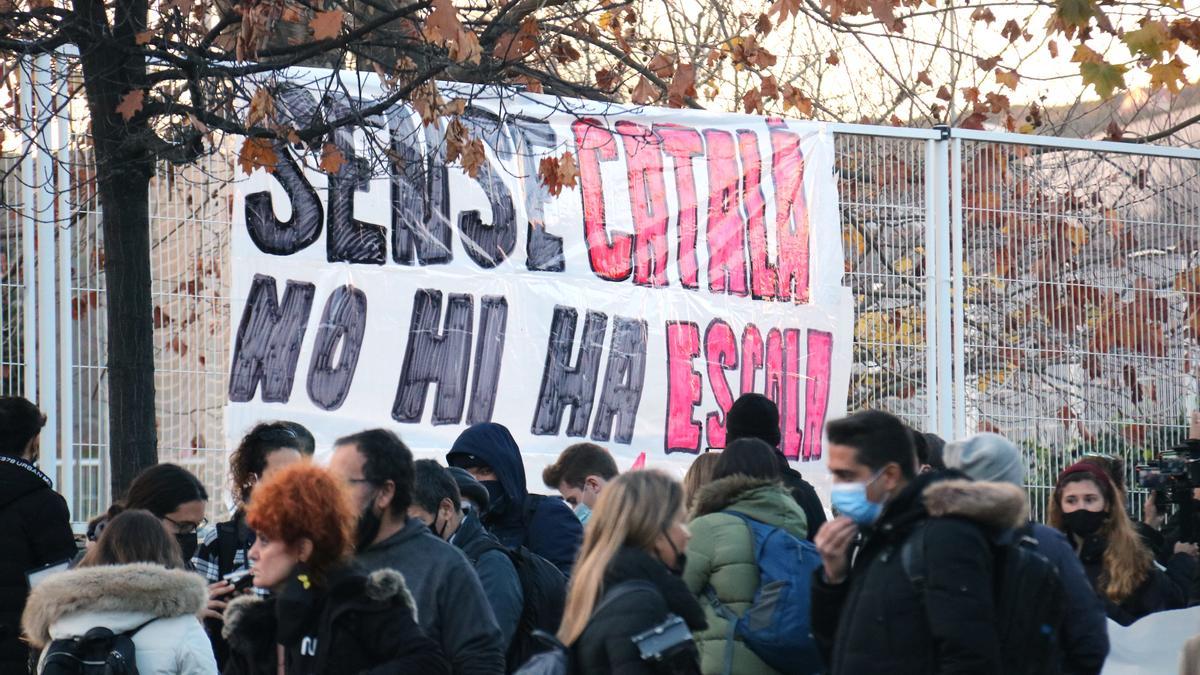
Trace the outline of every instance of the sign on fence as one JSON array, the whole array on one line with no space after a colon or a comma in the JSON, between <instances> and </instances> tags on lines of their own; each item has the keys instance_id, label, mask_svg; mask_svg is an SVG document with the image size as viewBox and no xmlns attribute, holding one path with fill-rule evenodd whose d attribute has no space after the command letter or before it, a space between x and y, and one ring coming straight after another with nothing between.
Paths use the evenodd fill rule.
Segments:
<instances>
[{"instance_id":1,"label":"sign on fence","mask_svg":"<svg viewBox=\"0 0 1200 675\"><path fill-rule=\"evenodd\" d=\"M781 407L782 451L800 463L820 460L823 421L845 410L851 354L853 300L841 283L843 261L831 136L813 124L693 111L622 107L485 89L442 91L446 99L466 98L463 121L487 145L486 162L474 177L445 162L441 132L401 105L333 134L345 161L331 174L312 167L317 158L277 144L278 162L273 173L257 170L238 186L234 207L232 312L235 319L226 422L231 442L258 420L290 418L312 428L323 450L338 436L376 425L394 429L419 453L440 456L467 425L490 420L508 426L523 449L531 477L567 444L587 440L607 446L624 466L646 450L652 466L724 445L725 412L740 392L765 392ZM308 82L277 99L287 114L342 116L357 105L331 85L328 71L301 71ZM540 160L570 151L578 164L579 184L553 196L537 177ZM357 74L363 100L377 99L374 78Z\"/></svg>"}]
</instances>

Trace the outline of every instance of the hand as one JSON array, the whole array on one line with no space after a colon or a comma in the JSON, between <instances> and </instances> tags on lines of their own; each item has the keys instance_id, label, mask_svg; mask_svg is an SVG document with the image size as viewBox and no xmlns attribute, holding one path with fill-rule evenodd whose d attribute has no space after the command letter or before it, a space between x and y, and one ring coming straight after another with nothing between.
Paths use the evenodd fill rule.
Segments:
<instances>
[{"instance_id":1,"label":"hand","mask_svg":"<svg viewBox=\"0 0 1200 675\"><path fill-rule=\"evenodd\" d=\"M1190 415L1189 432L1188 439L1200 440L1200 410L1192 411Z\"/></svg>"},{"instance_id":2,"label":"hand","mask_svg":"<svg viewBox=\"0 0 1200 675\"><path fill-rule=\"evenodd\" d=\"M1165 516L1159 512L1156 502L1155 493L1151 492L1144 503L1143 516L1143 523L1157 530L1162 526Z\"/></svg>"},{"instance_id":3,"label":"hand","mask_svg":"<svg viewBox=\"0 0 1200 675\"><path fill-rule=\"evenodd\" d=\"M234 592L233 586L225 580L223 580L210 584L208 588L209 600L207 606L203 612L203 618L208 619L223 620L223 613L228 603L222 599Z\"/></svg>"},{"instance_id":4,"label":"hand","mask_svg":"<svg viewBox=\"0 0 1200 675\"><path fill-rule=\"evenodd\" d=\"M1194 558L1200 557L1200 548L1194 543L1177 542L1174 547L1174 554L1182 553L1190 556Z\"/></svg>"},{"instance_id":5,"label":"hand","mask_svg":"<svg viewBox=\"0 0 1200 675\"><path fill-rule=\"evenodd\" d=\"M827 522L818 530L814 543L822 559L826 581L832 584L842 583L848 575L849 565L849 548L858 532L858 525L844 515Z\"/></svg>"}]
</instances>

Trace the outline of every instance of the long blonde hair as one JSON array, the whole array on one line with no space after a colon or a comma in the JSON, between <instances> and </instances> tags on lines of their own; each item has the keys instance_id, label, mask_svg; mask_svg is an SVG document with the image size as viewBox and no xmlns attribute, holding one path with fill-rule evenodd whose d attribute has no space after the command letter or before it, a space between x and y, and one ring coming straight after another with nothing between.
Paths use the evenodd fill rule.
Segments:
<instances>
[{"instance_id":1,"label":"long blonde hair","mask_svg":"<svg viewBox=\"0 0 1200 675\"><path fill-rule=\"evenodd\" d=\"M1099 589L1107 599L1119 604L1133 594L1145 580L1153 563L1153 556L1136 532L1124 507L1124 501L1111 482L1100 478L1093 473L1080 470L1066 473L1060 477L1052 495L1048 510L1048 523L1054 528L1064 531L1064 521L1060 495L1067 484L1082 481L1093 482L1104 497L1108 511L1099 532L1107 542L1102 561L1102 570L1098 580Z\"/></svg>"},{"instance_id":2,"label":"long blonde hair","mask_svg":"<svg viewBox=\"0 0 1200 675\"><path fill-rule=\"evenodd\" d=\"M721 452L707 452L696 457L683 478L683 486L686 507L690 511L700 489L712 481L716 465L722 456Z\"/></svg>"},{"instance_id":3,"label":"long blonde hair","mask_svg":"<svg viewBox=\"0 0 1200 675\"><path fill-rule=\"evenodd\" d=\"M668 530L683 510L682 488L674 479L659 471L643 470L623 474L606 484L588 521L580 554L572 575L565 604L563 621L558 632L558 639L570 646L583 632L604 590L603 580L610 563L623 546L639 548L653 554L657 538Z\"/></svg>"}]
</instances>

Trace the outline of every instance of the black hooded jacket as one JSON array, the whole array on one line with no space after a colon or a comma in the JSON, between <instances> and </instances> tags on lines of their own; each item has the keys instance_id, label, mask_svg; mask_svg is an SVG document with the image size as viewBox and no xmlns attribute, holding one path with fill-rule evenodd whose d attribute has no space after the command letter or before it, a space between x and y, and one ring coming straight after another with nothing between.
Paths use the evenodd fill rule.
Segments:
<instances>
[{"instance_id":1,"label":"black hooded jacket","mask_svg":"<svg viewBox=\"0 0 1200 675\"><path fill-rule=\"evenodd\" d=\"M26 573L49 564L70 560L77 553L65 499L53 490L52 481L35 467L24 460L7 455L0 455L0 552L0 626L0 675L27 672L28 649L21 641L20 619L29 591Z\"/></svg>"},{"instance_id":2,"label":"black hooded jacket","mask_svg":"<svg viewBox=\"0 0 1200 675\"><path fill-rule=\"evenodd\" d=\"M637 580L650 582L658 592L636 591L616 598L592 615L585 629L572 646L572 657L577 675L601 675L700 674L699 654L694 645L681 656L661 665L644 661L630 638L664 622L670 614L681 616L693 632L706 628L705 613L681 579L671 574L663 564L642 550L628 547L620 550L609 565L604 578L604 589L611 589L623 582Z\"/></svg>"},{"instance_id":3,"label":"black hooded jacket","mask_svg":"<svg viewBox=\"0 0 1200 675\"><path fill-rule=\"evenodd\" d=\"M447 464L460 467L475 461L490 466L498 478L500 495L493 494L488 511L483 517L483 523L507 547L515 549L523 545L536 554L551 562L569 577L583 536L583 528L577 517L561 499L527 493L525 472L519 448L506 427L494 423L484 423L470 427L458 437L447 456Z\"/></svg>"},{"instance_id":4,"label":"black hooded jacket","mask_svg":"<svg viewBox=\"0 0 1200 675\"><path fill-rule=\"evenodd\" d=\"M812 591L812 617L815 638L830 657L831 675L855 675L861 673L886 673L890 675L928 675L933 674L1000 675L1001 647L994 620L993 534L1013 528L1024 522L1025 497L1017 486L949 480L944 472L920 475L887 504L880 518L861 541L847 580L835 585L825 582L822 568L816 571ZM924 558L928 571L924 593L919 593L904 569L899 554L906 540L924 528Z\"/></svg>"},{"instance_id":5,"label":"black hooded jacket","mask_svg":"<svg viewBox=\"0 0 1200 675\"><path fill-rule=\"evenodd\" d=\"M425 636L414 619L415 605L400 573L393 570L379 570L366 577L349 567L335 571L323 586L316 586L305 575L295 575L282 592L265 599L245 595L231 602L226 610L223 634L231 649L225 675L279 675L276 644L284 646L285 670L286 675L349 675L361 673L375 675L450 675L450 665L435 642Z\"/></svg>"}]
</instances>

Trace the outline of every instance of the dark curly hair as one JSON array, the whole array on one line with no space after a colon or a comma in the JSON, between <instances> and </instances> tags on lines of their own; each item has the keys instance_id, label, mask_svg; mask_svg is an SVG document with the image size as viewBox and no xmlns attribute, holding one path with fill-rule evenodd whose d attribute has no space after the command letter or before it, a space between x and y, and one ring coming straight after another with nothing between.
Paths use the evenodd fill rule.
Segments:
<instances>
[{"instance_id":1,"label":"dark curly hair","mask_svg":"<svg viewBox=\"0 0 1200 675\"><path fill-rule=\"evenodd\" d=\"M268 455L280 449L294 449L307 456L311 457L314 453L315 445L312 435L307 429L297 423L286 421L278 421L267 423L260 423L244 436L241 442L230 457L231 479L235 496L243 504L249 501L252 488L252 477L260 477L265 469Z\"/></svg>"},{"instance_id":2,"label":"dark curly hair","mask_svg":"<svg viewBox=\"0 0 1200 675\"><path fill-rule=\"evenodd\" d=\"M325 577L329 571L346 562L353 552L355 527L357 515L341 482L324 469L307 462L292 465L274 474L266 481L258 486L256 498L247 506L246 521L249 527L271 539L278 539L292 546L306 538L314 544L312 554L307 564L318 579Z\"/></svg>"}]
</instances>

